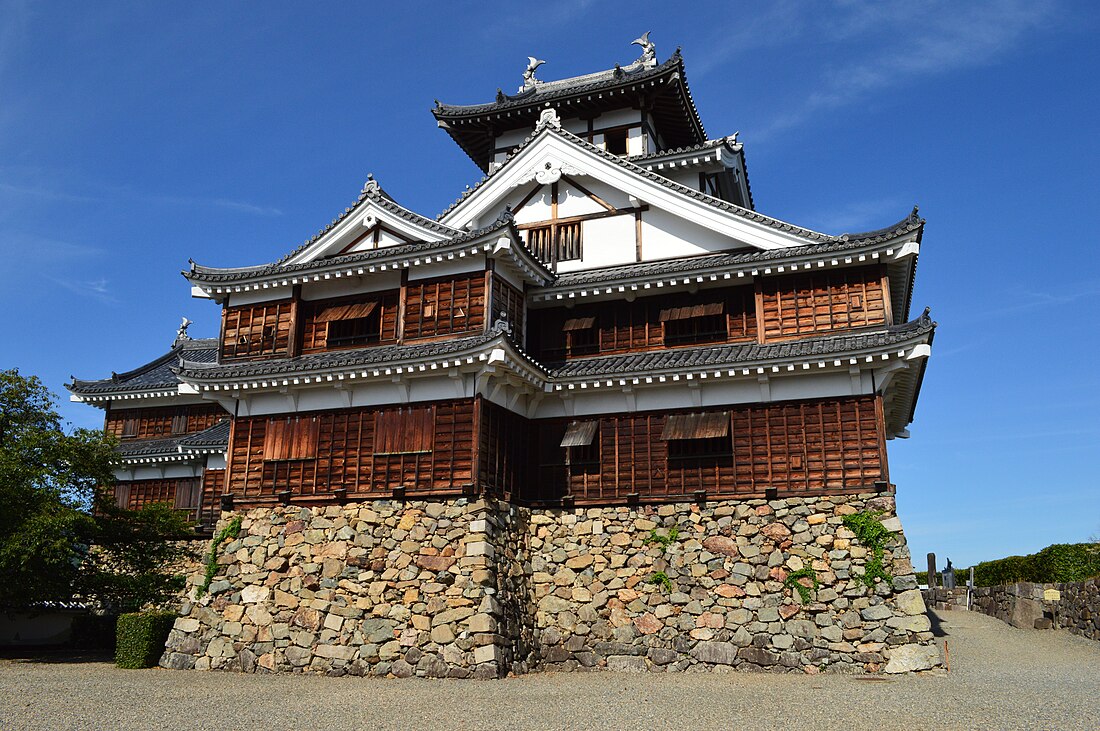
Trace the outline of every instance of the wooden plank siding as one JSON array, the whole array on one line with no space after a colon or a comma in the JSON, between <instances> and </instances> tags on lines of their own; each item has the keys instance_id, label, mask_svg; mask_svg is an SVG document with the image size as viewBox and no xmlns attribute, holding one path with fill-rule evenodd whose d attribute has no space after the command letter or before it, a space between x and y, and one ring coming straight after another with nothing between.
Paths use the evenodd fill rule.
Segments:
<instances>
[{"instance_id":1,"label":"wooden plank siding","mask_svg":"<svg viewBox=\"0 0 1100 731\"><path fill-rule=\"evenodd\" d=\"M404 341L483 330L486 324L486 279L484 270L432 279L411 281L405 287L405 307L403 323L403 337Z\"/></svg>"},{"instance_id":2,"label":"wooden plank siding","mask_svg":"<svg viewBox=\"0 0 1100 731\"><path fill-rule=\"evenodd\" d=\"M178 407L162 407L134 409L110 409L105 418L105 431L119 438L129 440L155 439L194 433L210 428L223 419L228 418L229 414L217 404L198 404Z\"/></svg>"},{"instance_id":3,"label":"wooden plank siding","mask_svg":"<svg viewBox=\"0 0 1100 731\"><path fill-rule=\"evenodd\" d=\"M755 297L752 287L739 287L703 291L693 295L685 293L644 297L633 302L619 301L529 311L527 349L538 359L553 361L578 357L668 348L671 343L666 341L675 333L670 311L700 305L720 305L725 320L723 329L720 323L712 333L698 333L698 337L681 337L679 345L691 345L753 341L757 340L757 321L755 313ZM592 320L591 327L575 329L578 321Z\"/></svg>"},{"instance_id":4,"label":"wooden plank siding","mask_svg":"<svg viewBox=\"0 0 1100 731\"><path fill-rule=\"evenodd\" d=\"M876 266L837 269L790 276L769 277L760 279L758 306L761 314L763 342L769 342L888 323L887 303L889 296L884 267Z\"/></svg>"},{"instance_id":5,"label":"wooden plank siding","mask_svg":"<svg viewBox=\"0 0 1100 731\"><path fill-rule=\"evenodd\" d=\"M530 497L538 492L531 489L536 476L532 459L532 439L534 430L529 420L502 407L479 397L479 424L478 477L480 486L498 499L517 500L521 496Z\"/></svg>"},{"instance_id":6,"label":"wooden plank siding","mask_svg":"<svg viewBox=\"0 0 1100 731\"><path fill-rule=\"evenodd\" d=\"M117 506L131 510L137 510L152 504L161 503L185 511L189 520L197 520L201 508L203 492L201 478L190 477L124 481L117 482L112 489Z\"/></svg>"},{"instance_id":7,"label":"wooden plank siding","mask_svg":"<svg viewBox=\"0 0 1100 731\"><path fill-rule=\"evenodd\" d=\"M535 502L572 496L578 504L619 504L635 499L642 501L690 500L699 489L711 499L762 497L769 488L777 489L779 497L840 494L870 488L875 481L888 480L884 433L879 397L865 396L730 408L725 436L677 440L665 432L670 413L654 412L609 415L579 419L599 421L592 446L563 448L559 446L571 420L563 419L534 422L538 483L521 494L521 499Z\"/></svg>"},{"instance_id":8,"label":"wooden plank siding","mask_svg":"<svg viewBox=\"0 0 1100 731\"><path fill-rule=\"evenodd\" d=\"M398 407L348 409L311 415L239 418L233 424L227 491L243 502L276 498L279 492L289 491L294 498L330 498L335 490L344 488L349 496L389 496L394 488L405 488L407 495L454 495L469 492L474 484L473 451L475 437L473 399ZM287 427L273 424L309 424L308 428L293 428L294 433L317 434L315 447L299 446L283 449L271 441L287 434Z\"/></svg>"},{"instance_id":9,"label":"wooden plank siding","mask_svg":"<svg viewBox=\"0 0 1100 731\"><path fill-rule=\"evenodd\" d=\"M291 298L274 302L228 307L223 309L221 348L221 359L230 360L287 355L291 336L291 323L294 306Z\"/></svg>"},{"instance_id":10,"label":"wooden plank siding","mask_svg":"<svg viewBox=\"0 0 1100 731\"><path fill-rule=\"evenodd\" d=\"M225 493L226 479L226 469L211 469L204 470L202 481L202 498L199 513L197 518L198 522L204 526L213 529L221 513L220 498Z\"/></svg>"},{"instance_id":11,"label":"wooden plank siding","mask_svg":"<svg viewBox=\"0 0 1100 731\"><path fill-rule=\"evenodd\" d=\"M505 316L512 329L513 336L520 342L524 331L526 308L524 294L501 277L494 273L491 279L491 306L490 321L494 320L501 312Z\"/></svg>"}]
</instances>

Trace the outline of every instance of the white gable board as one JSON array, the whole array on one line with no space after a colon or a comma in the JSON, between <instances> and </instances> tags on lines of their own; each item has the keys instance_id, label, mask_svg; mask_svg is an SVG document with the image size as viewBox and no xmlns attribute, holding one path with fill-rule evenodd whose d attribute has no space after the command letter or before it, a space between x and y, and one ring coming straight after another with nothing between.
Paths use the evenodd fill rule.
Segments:
<instances>
[{"instance_id":1,"label":"white gable board","mask_svg":"<svg viewBox=\"0 0 1100 731\"><path fill-rule=\"evenodd\" d=\"M804 245L810 241L794 232L784 231L726 210L648 177L626 166L604 158L561 133L548 124L544 124L531 142L476 190L443 217L441 222L452 227L481 226L494 219L506 204L514 204L523 197L538 174L553 177L556 171L575 179L601 197L604 191L617 199L607 201L620 207L623 199L633 198L653 209L663 210L727 240L724 246L715 247L708 243L703 250L743 248L749 246L764 250L774 250ZM568 215L559 209L559 216Z\"/></svg>"}]
</instances>

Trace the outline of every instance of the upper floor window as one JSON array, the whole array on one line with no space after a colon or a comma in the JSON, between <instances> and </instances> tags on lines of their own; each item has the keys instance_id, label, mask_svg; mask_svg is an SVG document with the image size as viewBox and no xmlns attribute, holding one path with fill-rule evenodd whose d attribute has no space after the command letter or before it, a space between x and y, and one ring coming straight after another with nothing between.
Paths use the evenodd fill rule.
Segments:
<instances>
[{"instance_id":1,"label":"upper floor window","mask_svg":"<svg viewBox=\"0 0 1100 731\"><path fill-rule=\"evenodd\" d=\"M561 261L578 260L582 258L582 230L580 220L566 223L551 224L527 229L528 248L543 262L553 264Z\"/></svg>"},{"instance_id":2,"label":"upper floor window","mask_svg":"<svg viewBox=\"0 0 1100 731\"><path fill-rule=\"evenodd\" d=\"M318 322L326 322L326 343L328 347L363 345L378 342L381 338L381 309L376 301L333 305L324 309L317 317Z\"/></svg>"},{"instance_id":3,"label":"upper floor window","mask_svg":"<svg viewBox=\"0 0 1100 731\"><path fill-rule=\"evenodd\" d=\"M720 302L668 308L661 311L659 318L664 327L665 345L696 344L725 341L727 337L727 327L724 303Z\"/></svg>"},{"instance_id":4,"label":"upper floor window","mask_svg":"<svg viewBox=\"0 0 1100 731\"><path fill-rule=\"evenodd\" d=\"M565 336L565 346L567 355L571 356L593 354L599 352L599 331L596 325L596 320L595 316L569 318L565 322L562 329Z\"/></svg>"},{"instance_id":5,"label":"upper floor window","mask_svg":"<svg viewBox=\"0 0 1100 731\"><path fill-rule=\"evenodd\" d=\"M613 154L623 156L627 155L628 149L628 131L625 127L620 129L609 130L604 133L605 145L606 151Z\"/></svg>"}]
</instances>

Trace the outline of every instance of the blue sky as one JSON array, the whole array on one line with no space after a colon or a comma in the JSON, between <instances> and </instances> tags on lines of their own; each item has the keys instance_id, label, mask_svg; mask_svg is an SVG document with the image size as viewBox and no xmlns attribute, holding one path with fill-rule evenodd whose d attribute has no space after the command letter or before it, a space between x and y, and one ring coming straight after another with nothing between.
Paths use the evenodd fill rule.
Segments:
<instances>
[{"instance_id":1,"label":"blue sky","mask_svg":"<svg viewBox=\"0 0 1100 731\"><path fill-rule=\"evenodd\" d=\"M516 89L528 54L548 60L539 75L549 80L630 62L638 54L628 41L651 29L660 60L682 45L692 91L710 136L742 132L757 209L829 233L881 227L903 218L917 202L928 220L914 300L914 315L928 304L941 325L910 440L891 442L891 472L914 557L932 550L962 565L1100 534L1100 491L1095 469L1100 453L1100 400L1096 205L1100 164L1100 10L1089 2L726 2L686 4L678 17L663 3L562 2L515 5L510 3L61 3L0 1L0 365L40 375L58 395L70 373L94 378L133 367L165 351L182 314L193 319L196 337L217 332L217 306L192 298L180 273L189 258L215 266L269 262L297 246L354 201L369 171L404 205L434 216L481 174L432 120L431 102L471 103L491 100L497 88ZM61 413L76 426L99 426L103 412L64 401Z\"/></svg>"}]
</instances>

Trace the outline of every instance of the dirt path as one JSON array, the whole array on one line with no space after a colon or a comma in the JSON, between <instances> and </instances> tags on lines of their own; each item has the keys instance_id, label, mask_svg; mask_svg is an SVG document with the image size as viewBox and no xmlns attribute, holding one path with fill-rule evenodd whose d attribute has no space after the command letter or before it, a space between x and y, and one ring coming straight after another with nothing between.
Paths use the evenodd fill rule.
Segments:
<instances>
[{"instance_id":1,"label":"dirt path","mask_svg":"<svg viewBox=\"0 0 1100 731\"><path fill-rule=\"evenodd\" d=\"M949 645L953 672L911 677L863 679L841 676L691 673L678 675L593 673L581 674L541 674L488 682L268 676L155 670L126 672L104 663L54 663L0 660L0 729L210 729L215 731L301 729L600 729L604 731L648 731L652 729L728 728L750 724L759 728L816 731L835 729L901 730L944 729L1100 729L1100 644L1061 632L1019 631L985 615L944 611L933 619Z\"/></svg>"}]
</instances>

